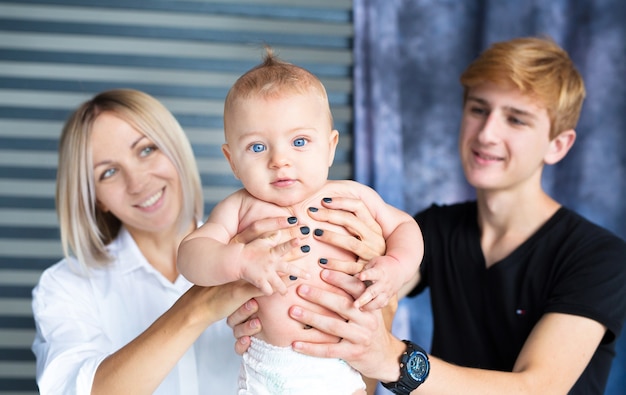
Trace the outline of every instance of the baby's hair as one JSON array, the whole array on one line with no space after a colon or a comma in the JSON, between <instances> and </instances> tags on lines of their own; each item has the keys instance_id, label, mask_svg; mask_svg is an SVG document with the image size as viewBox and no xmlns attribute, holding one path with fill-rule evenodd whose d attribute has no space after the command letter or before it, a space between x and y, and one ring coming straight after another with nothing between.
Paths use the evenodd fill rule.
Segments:
<instances>
[{"instance_id":1,"label":"baby's hair","mask_svg":"<svg viewBox=\"0 0 626 395\"><path fill-rule=\"evenodd\" d=\"M236 81L227 94L224 107L224 124L227 129L228 117L239 100L255 97L259 97L267 99L282 97L283 95L315 93L329 108L329 115L332 125L332 117L328 103L328 98L326 90L319 78L304 68L282 60L276 55L271 47L266 46L262 62L245 73Z\"/></svg>"}]
</instances>

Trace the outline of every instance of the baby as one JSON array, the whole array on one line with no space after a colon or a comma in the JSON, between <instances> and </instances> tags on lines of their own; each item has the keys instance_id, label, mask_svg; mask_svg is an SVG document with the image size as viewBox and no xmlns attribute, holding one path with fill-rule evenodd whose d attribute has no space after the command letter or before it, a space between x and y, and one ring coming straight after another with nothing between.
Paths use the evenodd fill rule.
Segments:
<instances>
[{"instance_id":1,"label":"baby","mask_svg":"<svg viewBox=\"0 0 626 395\"><path fill-rule=\"evenodd\" d=\"M300 221L304 232L324 226L330 230L347 234L346 230L326 223L318 224L309 217L306 210L315 210L322 200L334 197L350 197L362 200L382 228L387 247L386 254L371 260L358 277L372 283L354 303L359 307L372 309L382 307L417 271L423 256L423 241L419 227L410 215L385 203L373 189L353 181L343 180L328 180L329 169L333 162L339 134L334 128L326 90L318 78L303 68L281 61L268 51L263 62L240 77L229 91L225 103L224 116L225 144L221 148L235 175L244 186L218 204L211 213L206 223L184 239L179 248L178 261L180 273L196 284L208 286L244 279L261 289L267 296L257 298L263 331L253 339L249 350L245 353L240 378L240 394L365 394L365 386L359 374L342 360L316 358L297 353L289 347L294 340L328 342L328 335L309 327L305 327L288 317L288 307L307 303L296 295L294 288L286 288L281 276L292 275L317 287L330 288L319 276L319 261L327 257L354 261L356 257L342 250L311 239L308 245L302 246L305 256L295 261L286 262L276 255L262 239L245 245L234 241L233 237L258 219L270 217L288 216L291 221ZM322 307L311 305L311 309L321 311ZM335 314L325 310L323 314Z\"/></svg>"}]
</instances>

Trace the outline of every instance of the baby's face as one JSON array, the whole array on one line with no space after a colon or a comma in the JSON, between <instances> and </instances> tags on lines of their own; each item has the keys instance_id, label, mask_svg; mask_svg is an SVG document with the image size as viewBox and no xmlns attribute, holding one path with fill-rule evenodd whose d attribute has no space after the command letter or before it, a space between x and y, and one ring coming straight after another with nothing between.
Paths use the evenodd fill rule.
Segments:
<instances>
[{"instance_id":1,"label":"baby's face","mask_svg":"<svg viewBox=\"0 0 626 395\"><path fill-rule=\"evenodd\" d=\"M226 134L227 141L223 148L224 154L229 161L235 175L254 197L283 206L288 206L301 202L319 190L327 180L328 170L332 164L339 133L332 129L328 103L315 94L290 93L277 97L255 97L238 100L228 118Z\"/></svg>"}]
</instances>

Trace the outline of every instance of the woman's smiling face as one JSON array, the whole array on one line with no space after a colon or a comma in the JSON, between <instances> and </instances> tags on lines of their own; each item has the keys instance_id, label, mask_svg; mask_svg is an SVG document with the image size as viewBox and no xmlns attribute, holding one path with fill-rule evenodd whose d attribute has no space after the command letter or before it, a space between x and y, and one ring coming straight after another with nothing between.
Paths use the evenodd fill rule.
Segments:
<instances>
[{"instance_id":1,"label":"woman's smiling face","mask_svg":"<svg viewBox=\"0 0 626 395\"><path fill-rule=\"evenodd\" d=\"M93 125L91 136L91 144L95 191L97 203L103 211L108 211L114 215L128 228L131 233L142 232L146 233L167 232L174 230L182 207L182 194L179 174L170 159L149 139L126 122L111 112L104 112L97 117Z\"/></svg>"}]
</instances>

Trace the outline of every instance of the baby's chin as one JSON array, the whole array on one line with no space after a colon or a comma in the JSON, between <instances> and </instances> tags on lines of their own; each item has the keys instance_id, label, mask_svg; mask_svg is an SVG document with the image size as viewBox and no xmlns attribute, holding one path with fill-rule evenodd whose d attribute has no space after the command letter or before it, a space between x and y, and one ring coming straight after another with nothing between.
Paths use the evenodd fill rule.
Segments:
<instances>
[{"instance_id":1,"label":"baby's chin","mask_svg":"<svg viewBox=\"0 0 626 395\"><path fill-rule=\"evenodd\" d=\"M276 193L264 195L256 196L261 200L275 205L281 207L298 209L304 207L304 203L306 203L306 199L304 195L296 191L291 190L288 188L283 188L276 191Z\"/></svg>"}]
</instances>

